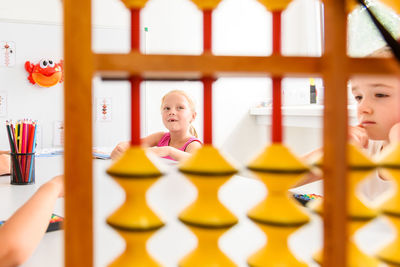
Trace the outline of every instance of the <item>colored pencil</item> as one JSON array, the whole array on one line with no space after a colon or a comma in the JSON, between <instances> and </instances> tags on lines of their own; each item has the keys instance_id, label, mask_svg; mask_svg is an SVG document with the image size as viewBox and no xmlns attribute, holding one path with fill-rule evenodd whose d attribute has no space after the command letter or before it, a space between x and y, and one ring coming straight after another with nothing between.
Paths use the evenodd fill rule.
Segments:
<instances>
[{"instance_id":1,"label":"colored pencil","mask_svg":"<svg viewBox=\"0 0 400 267\"><path fill-rule=\"evenodd\" d=\"M10 145L10 149L12 158L13 170L13 175L12 175L14 183L31 183L33 180L34 160L35 154L37 127L37 123L27 119L18 122L13 126L12 122L6 121L6 125L7 133Z\"/></svg>"},{"instance_id":2,"label":"colored pencil","mask_svg":"<svg viewBox=\"0 0 400 267\"><path fill-rule=\"evenodd\" d=\"M33 140L31 148L30 146L31 153L33 153L32 157L31 155L31 160L29 170L29 177L28 182L31 182L32 178L33 162L34 156L36 145L36 138L37 128L37 124L35 123L33 123L34 128L33 135Z\"/></svg>"},{"instance_id":3,"label":"colored pencil","mask_svg":"<svg viewBox=\"0 0 400 267\"><path fill-rule=\"evenodd\" d=\"M27 164L25 170L25 177L29 177L30 168L31 160L32 154L31 156L32 150L33 135L34 127L32 123L33 122L29 122L27 126L28 133L27 136L27 140L26 145L27 143L26 154L27 152L26 158ZM28 179L29 181L29 178Z\"/></svg>"},{"instance_id":4,"label":"colored pencil","mask_svg":"<svg viewBox=\"0 0 400 267\"><path fill-rule=\"evenodd\" d=\"M23 120L22 125L22 130L21 139L22 137L21 144L21 153L26 155L22 155L21 158L21 163L22 171L24 175L24 182L27 182L28 177L24 174L26 174L27 156L26 154L26 150L27 142L26 144L27 138L27 127L26 120Z\"/></svg>"},{"instance_id":5,"label":"colored pencil","mask_svg":"<svg viewBox=\"0 0 400 267\"><path fill-rule=\"evenodd\" d=\"M15 129L12 129L14 133L14 140L16 148L15 151L19 150L18 149L17 140L17 125L16 123Z\"/></svg>"},{"instance_id":6,"label":"colored pencil","mask_svg":"<svg viewBox=\"0 0 400 267\"><path fill-rule=\"evenodd\" d=\"M16 134L15 136L15 130L13 124L11 123L10 125L12 133L12 138L14 138L13 141L14 150L16 153L17 149L16 138L15 139Z\"/></svg>"},{"instance_id":7,"label":"colored pencil","mask_svg":"<svg viewBox=\"0 0 400 267\"><path fill-rule=\"evenodd\" d=\"M22 149L22 126L20 121L18 124L18 153L21 153Z\"/></svg>"},{"instance_id":8,"label":"colored pencil","mask_svg":"<svg viewBox=\"0 0 400 267\"><path fill-rule=\"evenodd\" d=\"M13 141L11 128L7 121L6 128L7 126L7 132L9 140L10 145L10 149L12 153L11 157L13 162L13 166L14 172L17 177L16 182L22 181L22 175L20 165L16 157L15 150L15 141L14 139Z\"/></svg>"}]
</instances>

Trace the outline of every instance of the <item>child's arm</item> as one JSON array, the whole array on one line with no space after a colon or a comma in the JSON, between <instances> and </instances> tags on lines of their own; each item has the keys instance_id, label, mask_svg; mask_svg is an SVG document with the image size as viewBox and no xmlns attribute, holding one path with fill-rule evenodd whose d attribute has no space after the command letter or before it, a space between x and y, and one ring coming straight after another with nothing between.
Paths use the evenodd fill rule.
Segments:
<instances>
[{"instance_id":1,"label":"child's arm","mask_svg":"<svg viewBox=\"0 0 400 267\"><path fill-rule=\"evenodd\" d=\"M323 152L323 148L321 147L320 147L306 154L301 157L301 160L307 164L312 164L321 157ZM292 187L297 187L310 183L317 181L322 179L322 176L317 174L313 172L308 172L303 179L302 179Z\"/></svg>"},{"instance_id":2,"label":"child's arm","mask_svg":"<svg viewBox=\"0 0 400 267\"><path fill-rule=\"evenodd\" d=\"M164 134L164 132L158 132L141 139L141 144L145 147L149 147L156 146ZM130 145L129 141L124 141L126 142L120 142L113 150L110 156L112 160L119 159L117 158L121 157L124 152L128 149Z\"/></svg>"},{"instance_id":3,"label":"child's arm","mask_svg":"<svg viewBox=\"0 0 400 267\"><path fill-rule=\"evenodd\" d=\"M8 219L0 229L0 244L2 244L2 248L0 250L0 266L18 266L27 260L39 243L47 229L54 207L57 198L64 195L63 176L57 176L48 182L42 185L32 197Z\"/></svg>"},{"instance_id":4,"label":"child's arm","mask_svg":"<svg viewBox=\"0 0 400 267\"><path fill-rule=\"evenodd\" d=\"M162 157L170 156L172 158L178 161L184 160L185 159L191 156L191 154L195 152L197 149L201 148L201 144L195 140L186 147L186 151L182 151L173 147L169 146L157 147L152 147L148 149L153 152L159 156Z\"/></svg>"},{"instance_id":5,"label":"child's arm","mask_svg":"<svg viewBox=\"0 0 400 267\"><path fill-rule=\"evenodd\" d=\"M7 154L10 152L2 153L5 151L0 151L0 175L10 174L10 156Z\"/></svg>"},{"instance_id":6,"label":"child's arm","mask_svg":"<svg viewBox=\"0 0 400 267\"><path fill-rule=\"evenodd\" d=\"M145 147L150 147L157 146L158 143L161 139L165 133L163 132L157 132L141 139L141 144Z\"/></svg>"},{"instance_id":7,"label":"child's arm","mask_svg":"<svg viewBox=\"0 0 400 267\"><path fill-rule=\"evenodd\" d=\"M349 140L355 144L357 146L361 148L367 148L368 146L368 141L369 139L366 130L362 126L358 125L359 126L349 126ZM301 157L301 158L304 162L313 163L316 159L317 157L321 157L323 152L323 148L319 148L315 150ZM314 173L313 172L309 172L304 179L300 180L295 186L296 187L303 185L322 179L322 176Z\"/></svg>"}]
</instances>

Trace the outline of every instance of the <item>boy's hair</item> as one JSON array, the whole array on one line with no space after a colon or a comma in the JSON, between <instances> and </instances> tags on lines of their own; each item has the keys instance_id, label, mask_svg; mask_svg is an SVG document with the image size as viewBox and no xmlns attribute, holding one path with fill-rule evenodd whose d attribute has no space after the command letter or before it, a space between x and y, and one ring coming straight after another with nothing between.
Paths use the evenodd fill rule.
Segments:
<instances>
[{"instance_id":1,"label":"boy's hair","mask_svg":"<svg viewBox=\"0 0 400 267\"><path fill-rule=\"evenodd\" d=\"M194 102L190 96L185 92L181 90L173 90L171 91L170 91L162 97L161 104L161 110L165 99L168 95L175 93L179 94L185 97L189 104L189 106L192 112L196 112L196 107ZM190 126L189 130L190 134L198 138L198 135L193 125L191 123Z\"/></svg>"}]
</instances>

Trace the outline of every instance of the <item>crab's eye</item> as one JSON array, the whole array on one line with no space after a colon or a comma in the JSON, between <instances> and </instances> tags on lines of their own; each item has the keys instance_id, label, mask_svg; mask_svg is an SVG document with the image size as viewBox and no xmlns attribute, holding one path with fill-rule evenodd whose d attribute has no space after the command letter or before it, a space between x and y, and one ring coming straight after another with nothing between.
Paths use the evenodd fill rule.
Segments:
<instances>
[{"instance_id":1,"label":"crab's eye","mask_svg":"<svg viewBox=\"0 0 400 267\"><path fill-rule=\"evenodd\" d=\"M48 60L48 66L50 67L54 67L55 65L54 61L52 60Z\"/></svg>"},{"instance_id":2,"label":"crab's eye","mask_svg":"<svg viewBox=\"0 0 400 267\"><path fill-rule=\"evenodd\" d=\"M46 60L41 60L40 63L40 67L42 68L46 68L48 65L48 61Z\"/></svg>"}]
</instances>

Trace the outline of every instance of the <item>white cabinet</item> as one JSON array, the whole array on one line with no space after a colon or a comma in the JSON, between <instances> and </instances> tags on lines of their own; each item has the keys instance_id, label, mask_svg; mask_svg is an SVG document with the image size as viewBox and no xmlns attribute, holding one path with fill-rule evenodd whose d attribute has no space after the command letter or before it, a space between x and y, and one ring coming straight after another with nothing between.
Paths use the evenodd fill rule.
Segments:
<instances>
[{"instance_id":1,"label":"white cabinet","mask_svg":"<svg viewBox=\"0 0 400 267\"><path fill-rule=\"evenodd\" d=\"M299 106L282 106L283 126L292 127L317 128L322 128L323 122L323 105L303 105ZM256 116L256 120L257 124L262 125L271 125L272 107L255 107L250 109L250 115ZM357 125L356 108L353 104L348 107L349 123L351 125Z\"/></svg>"}]
</instances>

